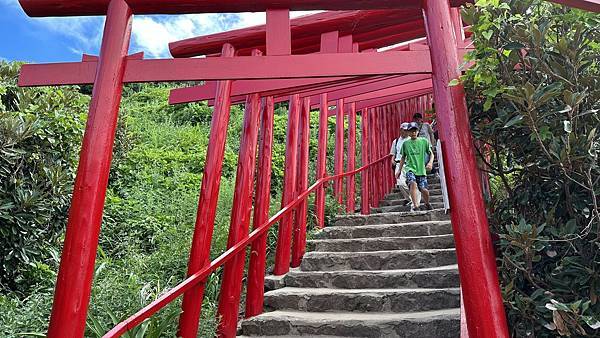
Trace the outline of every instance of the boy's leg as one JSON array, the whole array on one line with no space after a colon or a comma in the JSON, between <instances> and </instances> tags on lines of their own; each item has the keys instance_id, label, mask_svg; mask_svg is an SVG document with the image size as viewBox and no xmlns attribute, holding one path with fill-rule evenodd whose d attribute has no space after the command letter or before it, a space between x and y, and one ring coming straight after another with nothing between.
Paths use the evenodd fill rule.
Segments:
<instances>
[{"instance_id":1,"label":"boy's leg","mask_svg":"<svg viewBox=\"0 0 600 338\"><path fill-rule=\"evenodd\" d=\"M409 200L411 199L409 192L409 187L406 182L406 176L403 171L402 173L401 171L399 178L399 186L401 194L402 195L404 199Z\"/></svg>"},{"instance_id":2,"label":"boy's leg","mask_svg":"<svg viewBox=\"0 0 600 338\"><path fill-rule=\"evenodd\" d=\"M419 208L420 202L418 198L418 190L417 179L413 172L409 172L407 173L406 174L406 182L410 189L410 194L413 206L413 208Z\"/></svg>"},{"instance_id":3,"label":"boy's leg","mask_svg":"<svg viewBox=\"0 0 600 338\"><path fill-rule=\"evenodd\" d=\"M421 192L424 202L425 205L428 210L431 210L432 208L429 201L430 199L430 194L429 196L427 177L425 176L420 176L416 177L416 182L420 192Z\"/></svg>"}]
</instances>

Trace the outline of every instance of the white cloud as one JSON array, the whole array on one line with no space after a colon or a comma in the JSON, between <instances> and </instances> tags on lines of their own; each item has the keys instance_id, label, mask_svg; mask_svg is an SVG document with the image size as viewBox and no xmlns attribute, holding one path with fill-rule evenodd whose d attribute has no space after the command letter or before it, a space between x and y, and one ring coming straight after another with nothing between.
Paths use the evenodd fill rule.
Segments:
<instances>
[{"instance_id":1,"label":"white cloud","mask_svg":"<svg viewBox=\"0 0 600 338\"><path fill-rule=\"evenodd\" d=\"M264 12L256 13L220 14L196 14L164 17L166 16L139 16L134 18L132 42L134 49L139 49L145 51L148 57L169 57L168 43L192 37L210 34L240 28L263 24L266 22L266 16ZM312 14L319 11L300 11L291 13L291 17L297 17L303 15Z\"/></svg>"},{"instance_id":2,"label":"white cloud","mask_svg":"<svg viewBox=\"0 0 600 338\"><path fill-rule=\"evenodd\" d=\"M195 14L171 16L134 16L131 46L132 52L145 51L147 58L163 58L170 57L167 45L171 42L188 38L256 25L264 24L266 20L264 11L257 13L215 14ZM67 47L72 52L76 54L86 53L91 54L97 53L100 47L103 29L104 17L65 17L63 18L41 18L31 19L32 23L41 29L65 36L74 40L75 44ZM291 17L315 13L316 11L291 12ZM0 3L18 6L18 0L0 0Z\"/></svg>"}]
</instances>

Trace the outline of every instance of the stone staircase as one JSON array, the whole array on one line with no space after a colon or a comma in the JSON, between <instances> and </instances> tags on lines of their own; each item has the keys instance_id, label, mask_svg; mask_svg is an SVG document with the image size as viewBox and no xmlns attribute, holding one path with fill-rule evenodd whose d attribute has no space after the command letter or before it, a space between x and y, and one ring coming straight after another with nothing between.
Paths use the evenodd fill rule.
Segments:
<instances>
[{"instance_id":1,"label":"stone staircase","mask_svg":"<svg viewBox=\"0 0 600 338\"><path fill-rule=\"evenodd\" d=\"M291 337L295 336L318 337L370 337L455 338L460 336L460 296L458 272L450 221L442 210L407 212L408 207L396 191L387 196L379 208L369 216L357 215L338 216L333 225L324 229L315 239L308 242L308 250L300 267L279 278L269 277L265 297L265 313L242 322L239 334L246 336ZM441 207L441 191L434 177L431 186L433 207Z\"/></svg>"}]
</instances>

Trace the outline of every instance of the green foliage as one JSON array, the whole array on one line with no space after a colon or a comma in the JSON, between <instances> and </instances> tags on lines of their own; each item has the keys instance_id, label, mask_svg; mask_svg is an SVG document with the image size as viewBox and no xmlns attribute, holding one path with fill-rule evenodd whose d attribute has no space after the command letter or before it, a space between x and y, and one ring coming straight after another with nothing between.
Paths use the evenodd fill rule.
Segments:
<instances>
[{"instance_id":1,"label":"green foliage","mask_svg":"<svg viewBox=\"0 0 600 338\"><path fill-rule=\"evenodd\" d=\"M475 49L467 59L477 62L462 79L468 93L473 132L478 141L480 158L491 175L495 196L490 205L492 230L499 235L499 260L504 299L513 335L519 337L599 336L600 320L600 165L599 161L600 139L597 129L600 124L600 54L599 15L569 9L538 0L518 1L481 0L465 11L464 17L471 22Z\"/></svg>"},{"instance_id":2,"label":"green foliage","mask_svg":"<svg viewBox=\"0 0 600 338\"><path fill-rule=\"evenodd\" d=\"M86 336L99 337L115 325L182 281L185 277L190 245L198 206L198 198L206 156L212 111L205 102L173 106L167 104L170 87L151 84L135 84L124 87L102 226L87 324ZM18 65L2 65L10 69L9 76L2 78L2 108L2 127L1 141L17 139L17 132L27 136L11 143L2 143L0 169L12 175L15 161L10 155L27 164L32 161L26 176L6 185L2 175L0 201L5 205L5 191L16 195L22 188L32 190L33 182L26 186L20 183L33 181L43 199L36 199L30 208L20 213L0 211L0 220L17 218L34 219L39 228L34 243L23 237L14 247L27 253L29 262L23 265L22 281L34 282L35 288L21 289L23 293L9 293L0 297L0 337L43 336L47 327L57 266L81 136L85 120L85 112L89 89L66 88L18 89L15 84ZM211 260L221 254L226 248L243 120L243 107L233 105L228 131L211 254ZM283 181L287 125L287 106L281 105L275 113L271 213L279 211ZM181 303L180 298L133 330L128 337L174 336ZM218 322L216 316L221 274L220 270L209 277L206 287L199 337L213 337ZM316 158L317 147L318 113L312 113L310 159ZM272 264L277 234L277 225L268 233L268 258ZM341 209L334 199L328 197L326 207L328 220ZM32 179L59 165L64 173L51 181L48 175ZM329 173L333 171L333 133L329 135L328 156ZM310 230L315 228L314 201L310 199L308 214ZM315 162L311 161L309 183L314 180ZM52 213L42 213L52 200ZM34 257L29 250L39 250ZM329 125L333 131L334 118ZM16 280L7 276L7 282Z\"/></svg>"},{"instance_id":3,"label":"green foliage","mask_svg":"<svg viewBox=\"0 0 600 338\"><path fill-rule=\"evenodd\" d=\"M53 270L57 255L57 251L69 204L80 140L84 126L88 97L80 94L76 88L51 89L47 88L21 89L15 85L20 64L0 62L0 285L0 289L27 293L30 287L53 277Z\"/></svg>"}]
</instances>

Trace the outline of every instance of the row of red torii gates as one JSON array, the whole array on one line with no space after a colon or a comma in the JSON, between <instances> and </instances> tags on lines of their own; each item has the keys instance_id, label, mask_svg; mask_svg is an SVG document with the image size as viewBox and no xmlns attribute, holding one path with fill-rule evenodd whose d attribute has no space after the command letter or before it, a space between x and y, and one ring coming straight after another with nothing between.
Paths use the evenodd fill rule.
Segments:
<instances>
[{"instance_id":1,"label":"row of red torii gates","mask_svg":"<svg viewBox=\"0 0 600 338\"><path fill-rule=\"evenodd\" d=\"M186 280L107 333L105 337L117 337L134 327L179 296L184 295L178 335L196 337L206 277L221 265L225 265L219 303L219 336L235 337L246 248L252 246L245 315L249 317L262 313L267 229L280 220L276 257L275 274L281 275L300 264L306 243L306 198L314 190L318 223L324 225L324 183L333 179L335 196L341 203L345 194L348 212L355 211L355 174L362 173L361 212L367 214L394 185L387 154L401 122L409 120L414 112L427 112L435 101L437 122L446 166L445 171L469 336L474 337L509 337L473 148L463 86L447 86L451 80L460 77L462 58L469 45L457 7L469 1L463 0L252 0L223 1L213 0L19 0L24 10L31 16L107 15L99 57L84 55L82 62L23 66L18 84L24 86L94 84L69 217L48 333L49 337L83 337L119 106L124 82L207 81L204 85L173 90L169 99L172 104L210 99L214 111ZM171 43L171 53L177 59L143 60L143 54L128 55L133 14L168 14L266 11L268 24ZM227 251L212 263L209 259L230 105L245 102L245 113ZM269 219L272 131L274 103L289 100L289 110L282 210ZM309 112L320 109L316 183L308 187ZM325 166L327 135L327 116L336 115L335 176L327 176ZM357 113L362 115L362 168L355 169ZM579 8L600 11L600 0L556 0ZM254 231L249 235L257 147L259 151L254 210ZM289 10L334 10L290 20ZM344 172L344 118L348 116L347 167ZM380 53L376 49L398 45ZM189 58L200 55L211 56L206 58ZM346 177L346 192L341 191Z\"/></svg>"}]
</instances>

